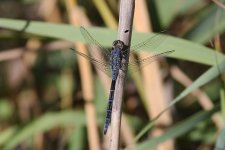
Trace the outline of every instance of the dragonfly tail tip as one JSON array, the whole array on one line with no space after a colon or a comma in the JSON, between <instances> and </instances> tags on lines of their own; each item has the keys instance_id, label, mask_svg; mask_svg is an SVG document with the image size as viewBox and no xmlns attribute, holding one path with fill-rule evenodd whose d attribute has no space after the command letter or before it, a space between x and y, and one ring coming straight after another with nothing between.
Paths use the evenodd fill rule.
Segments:
<instances>
[{"instance_id":1,"label":"dragonfly tail tip","mask_svg":"<svg viewBox=\"0 0 225 150\"><path fill-rule=\"evenodd\" d=\"M103 132L104 134L105 136L107 132L107 128L104 128Z\"/></svg>"}]
</instances>

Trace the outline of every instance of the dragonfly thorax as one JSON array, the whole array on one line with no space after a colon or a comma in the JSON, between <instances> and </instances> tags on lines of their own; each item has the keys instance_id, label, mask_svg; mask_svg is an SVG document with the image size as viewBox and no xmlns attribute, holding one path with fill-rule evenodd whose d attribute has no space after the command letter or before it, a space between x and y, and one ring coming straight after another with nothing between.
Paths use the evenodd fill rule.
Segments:
<instances>
[{"instance_id":1,"label":"dragonfly thorax","mask_svg":"<svg viewBox=\"0 0 225 150\"><path fill-rule=\"evenodd\" d=\"M116 80L116 79L118 75L120 67L121 69L122 56L122 52L120 48L116 47L114 48L112 48L111 55L111 60L110 60L112 72L112 79L115 80Z\"/></svg>"}]
</instances>

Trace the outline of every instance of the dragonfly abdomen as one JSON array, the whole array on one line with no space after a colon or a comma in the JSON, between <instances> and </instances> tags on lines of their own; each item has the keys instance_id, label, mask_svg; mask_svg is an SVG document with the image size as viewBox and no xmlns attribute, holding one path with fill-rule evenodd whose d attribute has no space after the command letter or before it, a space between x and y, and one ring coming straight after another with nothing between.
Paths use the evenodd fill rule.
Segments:
<instances>
[{"instance_id":1,"label":"dragonfly abdomen","mask_svg":"<svg viewBox=\"0 0 225 150\"><path fill-rule=\"evenodd\" d=\"M103 129L104 134L106 134L110 123L111 121L112 108L113 104L114 94L115 90L115 86L116 80L112 80L110 91L109 97L108 104L106 112L106 116L104 126L104 131Z\"/></svg>"}]
</instances>

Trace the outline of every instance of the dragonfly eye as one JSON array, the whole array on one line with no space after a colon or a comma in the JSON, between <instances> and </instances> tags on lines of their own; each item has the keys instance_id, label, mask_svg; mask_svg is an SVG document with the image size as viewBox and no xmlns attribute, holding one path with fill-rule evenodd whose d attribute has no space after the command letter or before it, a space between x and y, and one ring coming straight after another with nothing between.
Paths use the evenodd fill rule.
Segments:
<instances>
[{"instance_id":1,"label":"dragonfly eye","mask_svg":"<svg viewBox=\"0 0 225 150\"><path fill-rule=\"evenodd\" d=\"M124 45L123 41L117 40L113 42L113 47L118 47L116 48L124 49Z\"/></svg>"},{"instance_id":2,"label":"dragonfly eye","mask_svg":"<svg viewBox=\"0 0 225 150\"><path fill-rule=\"evenodd\" d=\"M115 46L117 45L118 41L116 41L118 40L114 41L112 45Z\"/></svg>"}]
</instances>

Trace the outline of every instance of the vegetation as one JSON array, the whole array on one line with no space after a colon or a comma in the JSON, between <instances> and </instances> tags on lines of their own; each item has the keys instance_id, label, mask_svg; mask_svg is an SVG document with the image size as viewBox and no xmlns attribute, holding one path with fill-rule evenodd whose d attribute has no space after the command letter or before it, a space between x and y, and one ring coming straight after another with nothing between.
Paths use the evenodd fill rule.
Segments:
<instances>
[{"instance_id":1,"label":"vegetation","mask_svg":"<svg viewBox=\"0 0 225 150\"><path fill-rule=\"evenodd\" d=\"M110 132L104 137L102 132L110 83L110 78L70 50L71 47L83 52L87 52L83 44L88 44L81 35L79 28L83 26L104 46L110 48L112 43L116 39L118 20L118 2L113 0L76 1L72 0L59 1L53 0L38 1L34 0L24 1L26 0L16 1L9 0L0 2L0 25L1 29L0 44L0 134L0 149L5 150L18 149L53 150L62 149L68 150L93 149L108 149ZM211 149L220 150L225 149L225 129L224 125L225 115L225 86L223 74L225 69L225 61L223 52L225 44L224 40L225 22L225 8L224 1L215 0L209 1L190 0L186 1L178 0L159 0L144 2L137 0L136 5L132 43L135 44L145 40L161 31L166 30L166 37L157 49L151 49L147 47L137 51L135 58L147 57L155 53L164 52L168 50L176 50L172 54L140 69L139 71L128 72L124 98L122 123L121 128L121 148L143 150L151 148L164 149L183 149L192 150Z\"/></svg>"}]
</instances>

